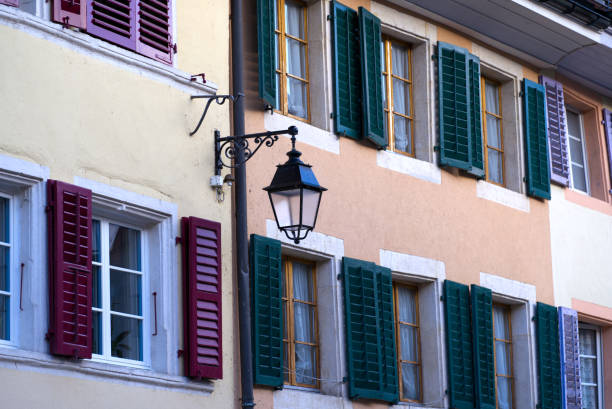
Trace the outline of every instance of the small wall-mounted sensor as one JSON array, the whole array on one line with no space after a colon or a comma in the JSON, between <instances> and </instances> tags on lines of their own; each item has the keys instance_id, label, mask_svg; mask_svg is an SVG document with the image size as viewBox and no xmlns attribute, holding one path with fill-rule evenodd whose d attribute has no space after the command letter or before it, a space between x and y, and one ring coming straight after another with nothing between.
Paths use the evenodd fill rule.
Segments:
<instances>
[{"instance_id":1,"label":"small wall-mounted sensor","mask_svg":"<svg viewBox=\"0 0 612 409\"><path fill-rule=\"evenodd\" d=\"M224 181L221 175L215 175L210 177L210 186L214 188L221 188L223 185Z\"/></svg>"},{"instance_id":2,"label":"small wall-mounted sensor","mask_svg":"<svg viewBox=\"0 0 612 409\"><path fill-rule=\"evenodd\" d=\"M232 185L235 180L233 175L231 174L226 174L226 175L223 180L223 183L227 183L228 186L232 186Z\"/></svg>"}]
</instances>

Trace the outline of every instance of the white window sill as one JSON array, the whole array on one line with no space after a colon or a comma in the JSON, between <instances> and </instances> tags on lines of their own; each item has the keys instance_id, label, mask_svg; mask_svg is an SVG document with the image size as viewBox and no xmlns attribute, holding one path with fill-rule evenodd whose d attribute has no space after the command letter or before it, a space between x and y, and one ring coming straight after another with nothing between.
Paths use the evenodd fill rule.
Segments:
<instances>
[{"instance_id":1,"label":"white window sill","mask_svg":"<svg viewBox=\"0 0 612 409\"><path fill-rule=\"evenodd\" d=\"M61 376L73 376L96 380L120 380L129 383L146 386L194 393L209 394L214 390L214 384L210 381L193 381L186 377L157 373L149 369L135 368L87 360L76 360L60 358L41 353L0 346L0 366L12 369L23 369L32 370L54 374Z\"/></svg>"},{"instance_id":2,"label":"white window sill","mask_svg":"<svg viewBox=\"0 0 612 409\"><path fill-rule=\"evenodd\" d=\"M399 403L390 407L390 409L444 409L443 407L423 406L423 404L421 403L403 402L399 402Z\"/></svg>"},{"instance_id":3,"label":"white window sill","mask_svg":"<svg viewBox=\"0 0 612 409\"><path fill-rule=\"evenodd\" d=\"M477 181L477 197L491 201L514 209L528 213L530 212L529 198L524 195L494 184L481 180Z\"/></svg>"},{"instance_id":4,"label":"white window sill","mask_svg":"<svg viewBox=\"0 0 612 409\"><path fill-rule=\"evenodd\" d=\"M0 5L0 25L8 26L20 30L37 37L46 39L60 45L108 62L172 86L190 94L200 93L207 94L215 94L218 88L216 84L208 81L204 84L200 81L191 81L191 75L176 68L140 55L132 51L123 49L103 40L98 39L86 33L71 29L65 29L59 24L45 20L11 6Z\"/></svg>"},{"instance_id":5,"label":"white window sill","mask_svg":"<svg viewBox=\"0 0 612 409\"><path fill-rule=\"evenodd\" d=\"M341 397L321 394L319 390L310 390L304 391L308 388L297 388L285 385L284 389L275 391L273 395L273 405L274 409L309 409L313 408L342 409L352 407L350 402Z\"/></svg>"},{"instance_id":6,"label":"white window sill","mask_svg":"<svg viewBox=\"0 0 612 409\"><path fill-rule=\"evenodd\" d=\"M384 168L401 173L423 180L433 183L441 184L441 172L439 167L432 163L414 158L387 150L379 150L377 153L377 165Z\"/></svg>"},{"instance_id":7,"label":"white window sill","mask_svg":"<svg viewBox=\"0 0 612 409\"><path fill-rule=\"evenodd\" d=\"M267 112L264 115L264 126L267 131L272 131L286 129L290 126L296 126L299 132L296 136L296 140L327 151L339 155L340 149L339 138L331 132L319 128L312 125L290 117L275 112L271 114Z\"/></svg>"}]
</instances>

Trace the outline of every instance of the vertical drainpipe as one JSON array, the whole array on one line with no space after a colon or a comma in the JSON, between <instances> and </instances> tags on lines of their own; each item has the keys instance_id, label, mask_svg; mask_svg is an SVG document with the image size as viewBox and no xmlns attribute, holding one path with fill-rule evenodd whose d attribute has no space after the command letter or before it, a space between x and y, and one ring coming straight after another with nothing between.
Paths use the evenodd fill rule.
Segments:
<instances>
[{"instance_id":1,"label":"vertical drainpipe","mask_svg":"<svg viewBox=\"0 0 612 409\"><path fill-rule=\"evenodd\" d=\"M235 224L236 258L238 293L240 352L242 403L242 409L249 409L255 406L253 396L253 383L251 337L250 293L249 278L248 247L246 185L246 174L244 160L244 151L239 144L235 144L236 152L236 163L244 163L235 167ZM231 0L231 27L232 94L236 96L244 93L243 74L243 60L244 56L243 37L243 17L242 0ZM237 99L233 104L233 135L239 136L245 134L245 97Z\"/></svg>"}]
</instances>

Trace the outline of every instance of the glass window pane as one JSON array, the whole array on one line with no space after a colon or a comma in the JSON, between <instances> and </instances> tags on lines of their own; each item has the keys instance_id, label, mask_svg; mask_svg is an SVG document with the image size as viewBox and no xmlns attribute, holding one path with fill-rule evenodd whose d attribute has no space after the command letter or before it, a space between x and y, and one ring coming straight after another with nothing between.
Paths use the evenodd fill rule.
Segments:
<instances>
[{"instance_id":1,"label":"glass window pane","mask_svg":"<svg viewBox=\"0 0 612 409\"><path fill-rule=\"evenodd\" d=\"M92 354L103 354L102 343L102 313L98 311L92 311Z\"/></svg>"},{"instance_id":2,"label":"glass window pane","mask_svg":"<svg viewBox=\"0 0 612 409\"><path fill-rule=\"evenodd\" d=\"M289 370L290 366L289 359L289 343L284 341L283 345L284 349L283 353L284 355L283 368L284 378L284 382L288 383L290 382L289 375L290 371Z\"/></svg>"},{"instance_id":3,"label":"glass window pane","mask_svg":"<svg viewBox=\"0 0 612 409\"><path fill-rule=\"evenodd\" d=\"M597 387L591 386L582 385L582 409L598 409L598 396Z\"/></svg>"},{"instance_id":4,"label":"glass window pane","mask_svg":"<svg viewBox=\"0 0 612 409\"><path fill-rule=\"evenodd\" d=\"M566 110L566 115L569 135L573 136L576 138L581 139L582 135L580 123L580 115L570 110Z\"/></svg>"},{"instance_id":5,"label":"glass window pane","mask_svg":"<svg viewBox=\"0 0 612 409\"><path fill-rule=\"evenodd\" d=\"M321 192L314 191L308 188L304 188L302 195L302 211L302 225L310 227L314 227L314 223L315 224L321 197Z\"/></svg>"},{"instance_id":6,"label":"glass window pane","mask_svg":"<svg viewBox=\"0 0 612 409\"><path fill-rule=\"evenodd\" d=\"M93 265L92 270L92 307L97 308L102 308L101 299L101 272L100 266Z\"/></svg>"},{"instance_id":7,"label":"glass window pane","mask_svg":"<svg viewBox=\"0 0 612 409\"><path fill-rule=\"evenodd\" d=\"M134 360L142 360L142 320L131 318L111 314L111 355L115 357Z\"/></svg>"},{"instance_id":8,"label":"glass window pane","mask_svg":"<svg viewBox=\"0 0 612 409\"><path fill-rule=\"evenodd\" d=\"M10 297L5 295L0 295L0 339L5 340L10 340Z\"/></svg>"},{"instance_id":9,"label":"glass window pane","mask_svg":"<svg viewBox=\"0 0 612 409\"><path fill-rule=\"evenodd\" d=\"M580 368L581 382L586 383L597 383L597 362L595 358L591 358L581 357L580 362Z\"/></svg>"},{"instance_id":10,"label":"glass window pane","mask_svg":"<svg viewBox=\"0 0 612 409\"><path fill-rule=\"evenodd\" d=\"M488 114L487 115L486 119L487 135L487 145L498 149L502 149L501 134L501 123L500 119Z\"/></svg>"},{"instance_id":11,"label":"glass window pane","mask_svg":"<svg viewBox=\"0 0 612 409\"><path fill-rule=\"evenodd\" d=\"M286 0L285 5L285 17L286 33L293 36L301 39L305 39L304 20L304 8L299 4L290 0Z\"/></svg>"},{"instance_id":12,"label":"glass window pane","mask_svg":"<svg viewBox=\"0 0 612 409\"><path fill-rule=\"evenodd\" d=\"M100 227L100 220L92 220L92 228L93 232L92 237L92 260L95 262L101 262L101 240L100 236L101 232Z\"/></svg>"},{"instance_id":13,"label":"glass window pane","mask_svg":"<svg viewBox=\"0 0 612 409\"><path fill-rule=\"evenodd\" d=\"M489 148L488 149L488 162L489 180L499 184L503 184L503 168L502 153Z\"/></svg>"},{"instance_id":14,"label":"glass window pane","mask_svg":"<svg viewBox=\"0 0 612 409\"><path fill-rule=\"evenodd\" d=\"M293 78L287 78L287 88L288 110L289 114L297 116L306 119L308 115L307 108L307 84L301 81Z\"/></svg>"},{"instance_id":15,"label":"glass window pane","mask_svg":"<svg viewBox=\"0 0 612 409\"><path fill-rule=\"evenodd\" d=\"M398 115L393 115L394 131L394 150L412 154L412 144L411 125L411 121Z\"/></svg>"},{"instance_id":16,"label":"glass window pane","mask_svg":"<svg viewBox=\"0 0 612 409\"><path fill-rule=\"evenodd\" d=\"M303 301L314 302L313 291L312 265L302 263L294 261L292 262L293 272L293 284L294 298Z\"/></svg>"},{"instance_id":17,"label":"glass window pane","mask_svg":"<svg viewBox=\"0 0 612 409\"><path fill-rule=\"evenodd\" d=\"M410 117L411 112L410 99L410 85L404 81L394 78L393 81L393 111Z\"/></svg>"},{"instance_id":18,"label":"glass window pane","mask_svg":"<svg viewBox=\"0 0 612 409\"><path fill-rule=\"evenodd\" d=\"M509 340L511 339L510 334L509 327L508 312L506 308L495 305L493 306L494 318L494 335L496 339Z\"/></svg>"},{"instance_id":19,"label":"glass window pane","mask_svg":"<svg viewBox=\"0 0 612 409\"><path fill-rule=\"evenodd\" d=\"M402 395L402 399L415 400L420 400L420 383L418 366L413 364L402 363L401 367Z\"/></svg>"},{"instance_id":20,"label":"glass window pane","mask_svg":"<svg viewBox=\"0 0 612 409\"><path fill-rule=\"evenodd\" d=\"M306 50L305 45L291 38L287 38L286 43L287 51L286 49L287 65L287 73L298 77L306 80L306 61L305 52Z\"/></svg>"},{"instance_id":21,"label":"glass window pane","mask_svg":"<svg viewBox=\"0 0 612 409\"><path fill-rule=\"evenodd\" d=\"M577 164L584 165L583 156L582 142L579 140L573 138L569 138L570 151L571 159L572 162Z\"/></svg>"},{"instance_id":22,"label":"glass window pane","mask_svg":"<svg viewBox=\"0 0 612 409\"><path fill-rule=\"evenodd\" d=\"M282 191L270 194L278 222L281 227L298 225L300 220L300 189L294 189L290 190Z\"/></svg>"},{"instance_id":23,"label":"glass window pane","mask_svg":"<svg viewBox=\"0 0 612 409\"><path fill-rule=\"evenodd\" d=\"M499 97L499 87L495 84L485 80L485 91L486 111L500 116Z\"/></svg>"},{"instance_id":24,"label":"glass window pane","mask_svg":"<svg viewBox=\"0 0 612 409\"><path fill-rule=\"evenodd\" d=\"M392 72L393 74L408 80L410 79L410 73L409 50L406 46L400 45L396 43L392 43Z\"/></svg>"},{"instance_id":25,"label":"glass window pane","mask_svg":"<svg viewBox=\"0 0 612 409\"><path fill-rule=\"evenodd\" d=\"M131 269L140 271L141 267L140 252L141 254L140 243L140 231L113 224L109 224L109 236L110 264L113 266Z\"/></svg>"},{"instance_id":26,"label":"glass window pane","mask_svg":"<svg viewBox=\"0 0 612 409\"><path fill-rule=\"evenodd\" d=\"M580 328L579 331L580 355L587 355L596 356L596 331L592 329Z\"/></svg>"},{"instance_id":27,"label":"glass window pane","mask_svg":"<svg viewBox=\"0 0 612 409\"><path fill-rule=\"evenodd\" d=\"M0 242L9 243L10 239L10 205L9 207L10 201L6 198L0 197Z\"/></svg>"},{"instance_id":28,"label":"glass window pane","mask_svg":"<svg viewBox=\"0 0 612 409\"><path fill-rule=\"evenodd\" d=\"M295 366L296 382L299 384L312 385L316 385L316 377L317 371L316 364L317 360L315 347L301 344L295 344Z\"/></svg>"},{"instance_id":29,"label":"glass window pane","mask_svg":"<svg viewBox=\"0 0 612 409\"><path fill-rule=\"evenodd\" d=\"M141 304L141 275L110 269L110 284L111 310L113 311L136 315L142 315Z\"/></svg>"},{"instance_id":30,"label":"glass window pane","mask_svg":"<svg viewBox=\"0 0 612 409\"><path fill-rule=\"evenodd\" d=\"M314 321L315 311L314 306L313 306L296 302L293 304L294 310L294 336L296 341L315 343L315 319Z\"/></svg>"},{"instance_id":31,"label":"glass window pane","mask_svg":"<svg viewBox=\"0 0 612 409\"><path fill-rule=\"evenodd\" d=\"M511 349L511 344L501 341L495 341L495 347L496 369L496 374L501 375L512 376Z\"/></svg>"},{"instance_id":32,"label":"glass window pane","mask_svg":"<svg viewBox=\"0 0 612 409\"><path fill-rule=\"evenodd\" d=\"M414 362L419 362L418 348L418 329L414 327L402 324L400 324L400 338L401 360L409 361Z\"/></svg>"},{"instance_id":33,"label":"glass window pane","mask_svg":"<svg viewBox=\"0 0 612 409\"><path fill-rule=\"evenodd\" d=\"M572 165L572 186L576 189L582 191L586 193L587 191L587 187L585 171L583 167L576 165Z\"/></svg>"},{"instance_id":34,"label":"glass window pane","mask_svg":"<svg viewBox=\"0 0 612 409\"><path fill-rule=\"evenodd\" d=\"M417 290L413 288L401 286L398 286L397 289L398 301L399 321L414 324L416 325L417 321L417 314L416 310L417 308L416 304Z\"/></svg>"},{"instance_id":35,"label":"glass window pane","mask_svg":"<svg viewBox=\"0 0 612 409\"><path fill-rule=\"evenodd\" d=\"M10 248L0 245L0 290L5 291L10 291Z\"/></svg>"},{"instance_id":36,"label":"glass window pane","mask_svg":"<svg viewBox=\"0 0 612 409\"><path fill-rule=\"evenodd\" d=\"M512 409L512 390L511 379L503 377L497 377L497 393L498 409Z\"/></svg>"},{"instance_id":37,"label":"glass window pane","mask_svg":"<svg viewBox=\"0 0 612 409\"><path fill-rule=\"evenodd\" d=\"M389 102L387 98L387 91L386 86L387 76L388 75L384 74L382 76L382 85L383 103L383 107L384 109L388 109L388 106Z\"/></svg>"}]
</instances>

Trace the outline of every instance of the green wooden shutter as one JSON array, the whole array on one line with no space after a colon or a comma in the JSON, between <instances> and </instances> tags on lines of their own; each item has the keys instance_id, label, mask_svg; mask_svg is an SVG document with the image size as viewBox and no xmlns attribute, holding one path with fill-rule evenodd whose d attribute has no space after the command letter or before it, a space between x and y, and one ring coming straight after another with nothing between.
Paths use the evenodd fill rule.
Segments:
<instances>
[{"instance_id":1,"label":"green wooden shutter","mask_svg":"<svg viewBox=\"0 0 612 409\"><path fill-rule=\"evenodd\" d=\"M492 293L490 289L475 285L471 285L472 324L474 353L474 365L476 409L496 409L495 363L492 312Z\"/></svg>"},{"instance_id":2,"label":"green wooden shutter","mask_svg":"<svg viewBox=\"0 0 612 409\"><path fill-rule=\"evenodd\" d=\"M283 387L283 333L282 290L283 276L281 266L281 246L279 241L256 235L251 235L250 246L251 276L252 330L253 355L255 380L256 384L278 387Z\"/></svg>"},{"instance_id":3,"label":"green wooden shutter","mask_svg":"<svg viewBox=\"0 0 612 409\"><path fill-rule=\"evenodd\" d=\"M388 139L384 124L383 92L381 34L381 23L379 18L378 18L363 7L359 7L358 12L359 18L362 85L363 136L369 140L380 148L385 148L388 144Z\"/></svg>"},{"instance_id":4,"label":"green wooden shutter","mask_svg":"<svg viewBox=\"0 0 612 409\"><path fill-rule=\"evenodd\" d=\"M468 59L469 69L469 85L470 107L470 133L472 156L470 173L478 178L482 178L485 174L482 129L481 93L480 62L479 58L469 53Z\"/></svg>"},{"instance_id":5,"label":"green wooden shutter","mask_svg":"<svg viewBox=\"0 0 612 409\"><path fill-rule=\"evenodd\" d=\"M333 115L335 132L340 135L346 136L356 139L361 139L362 133L362 125L361 118L362 114L361 103L362 81L361 76L359 30L359 21L357 12L339 3L334 1L332 10L333 28L333 60L334 96L334 111Z\"/></svg>"},{"instance_id":6,"label":"green wooden shutter","mask_svg":"<svg viewBox=\"0 0 612 409\"><path fill-rule=\"evenodd\" d=\"M526 79L523 80L523 115L525 139L525 153L527 185L527 195L547 199L551 199L550 184L550 175L548 141L547 134L546 118L545 91L544 86Z\"/></svg>"},{"instance_id":7,"label":"green wooden shutter","mask_svg":"<svg viewBox=\"0 0 612 409\"><path fill-rule=\"evenodd\" d=\"M258 51L259 73L259 95L266 103L273 107L276 107L276 97L277 93L276 86L276 49L275 26L276 14L275 10L276 0L257 0L258 33Z\"/></svg>"},{"instance_id":8,"label":"green wooden shutter","mask_svg":"<svg viewBox=\"0 0 612 409\"><path fill-rule=\"evenodd\" d=\"M467 50L442 42L438 42L438 67L439 129L440 136L439 147L440 166L451 166L466 170L470 170L472 166L472 149L470 141L470 99L468 83L469 70L468 61L469 54Z\"/></svg>"},{"instance_id":9,"label":"green wooden shutter","mask_svg":"<svg viewBox=\"0 0 612 409\"><path fill-rule=\"evenodd\" d=\"M538 373L539 383L539 409L561 409L562 405L561 378L559 336L559 325L557 308L543 303L538 302L536 308L536 324L537 346Z\"/></svg>"},{"instance_id":10,"label":"green wooden shutter","mask_svg":"<svg viewBox=\"0 0 612 409\"><path fill-rule=\"evenodd\" d=\"M470 316L469 288L465 285L447 280L444 284L445 317L446 341L447 348L450 403L450 408L457 409L474 409L474 379L472 334Z\"/></svg>"},{"instance_id":11,"label":"green wooden shutter","mask_svg":"<svg viewBox=\"0 0 612 409\"><path fill-rule=\"evenodd\" d=\"M343 276L345 299L345 319L349 397L353 399L359 398L383 400L390 402L397 401L398 394L396 370L392 291L390 270L369 262L343 257Z\"/></svg>"}]
</instances>

